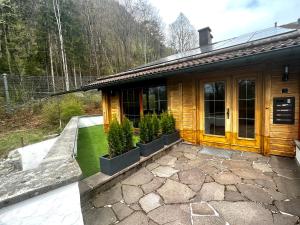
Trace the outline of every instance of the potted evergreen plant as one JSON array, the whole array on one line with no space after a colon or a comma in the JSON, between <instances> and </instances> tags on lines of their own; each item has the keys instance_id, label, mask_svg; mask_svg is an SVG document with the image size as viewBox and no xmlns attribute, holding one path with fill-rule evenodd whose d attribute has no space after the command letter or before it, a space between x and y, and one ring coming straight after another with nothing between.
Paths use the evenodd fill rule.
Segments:
<instances>
[{"instance_id":1,"label":"potted evergreen plant","mask_svg":"<svg viewBox=\"0 0 300 225\"><path fill-rule=\"evenodd\" d=\"M138 147L134 147L133 138L133 130L131 122L126 118L124 118L122 124L121 124L114 118L110 124L108 135L109 153L107 155L100 157L100 161L101 171L102 172L108 175L112 175L139 161L140 156L140 152Z\"/></svg>"},{"instance_id":2,"label":"potted evergreen plant","mask_svg":"<svg viewBox=\"0 0 300 225\"><path fill-rule=\"evenodd\" d=\"M165 112L161 114L161 126L164 142L165 145L168 145L180 139L179 133L176 129L175 124L175 119L172 114L167 114L169 113Z\"/></svg>"},{"instance_id":3,"label":"potted evergreen plant","mask_svg":"<svg viewBox=\"0 0 300 225\"><path fill-rule=\"evenodd\" d=\"M164 141L162 137L161 138L160 126L160 122L156 114L152 114L154 115L147 115L141 118L139 125L140 133L140 142L137 144L140 148L140 152L142 156L148 156L161 149L164 147Z\"/></svg>"}]
</instances>

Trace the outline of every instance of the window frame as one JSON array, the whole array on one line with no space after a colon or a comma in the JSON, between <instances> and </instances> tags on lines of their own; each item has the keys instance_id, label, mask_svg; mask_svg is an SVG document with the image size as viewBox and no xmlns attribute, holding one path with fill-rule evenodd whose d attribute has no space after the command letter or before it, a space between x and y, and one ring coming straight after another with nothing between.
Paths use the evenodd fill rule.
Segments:
<instances>
[{"instance_id":1,"label":"window frame","mask_svg":"<svg viewBox=\"0 0 300 225\"><path fill-rule=\"evenodd\" d=\"M205 82L203 87L204 101L204 131L205 135L214 136L225 137L226 133L226 91L227 93L226 86L226 81L222 80L217 80L213 81ZM220 97L215 95L218 94L216 90L216 83L221 83L224 88L223 92L224 91L222 99L218 99ZM217 121L221 121L222 119L224 122L224 132L222 129L222 134L216 132L216 127ZM224 102L224 111L222 112L216 112L216 102L221 103L219 102ZM206 91L206 85L213 85L213 89L212 96L208 96L208 98L206 98L206 93L210 94ZM213 120L214 124L213 132L208 132L207 127L205 126L209 125L207 123L208 120ZM212 102L214 111L212 117L211 115L207 116L208 115L210 111L207 111L207 102L211 104ZM224 118L218 117L217 114L221 115L220 114L224 115ZM213 97L213 99L210 98Z\"/></svg>"},{"instance_id":2,"label":"window frame","mask_svg":"<svg viewBox=\"0 0 300 225\"><path fill-rule=\"evenodd\" d=\"M256 94L257 90L257 83L256 79L254 79L248 78L250 79L244 78L246 79L239 79L237 83L238 84L237 93L237 106L238 106L237 110L238 114L237 119L238 126L237 135L239 139L243 139L254 140L256 135L256 102L257 98ZM247 81L254 82L254 96L251 98L247 98L248 92L248 85L246 82L246 92L245 90L246 95L245 98L240 98L240 82L242 82L243 81ZM246 109L245 113L246 117L240 117L240 101L245 101L246 103ZM246 121L245 130L246 135L244 136L240 136L240 120L242 120ZM248 104L247 106L248 101L253 101L253 118L248 117ZM247 121L253 121L253 136L248 135L248 126Z\"/></svg>"},{"instance_id":3,"label":"window frame","mask_svg":"<svg viewBox=\"0 0 300 225\"><path fill-rule=\"evenodd\" d=\"M144 114L149 113L155 113L158 115L159 115L165 111L167 111L168 103L167 89L167 85L157 85L153 86L150 86L143 88L142 96L143 104L143 112ZM152 89L153 91L152 95L154 96L154 108L150 107L150 92ZM164 88L165 95L162 95L162 93L161 89ZM164 104L165 104L165 108L163 109L162 109ZM143 101L146 100L146 102Z\"/></svg>"},{"instance_id":4,"label":"window frame","mask_svg":"<svg viewBox=\"0 0 300 225\"><path fill-rule=\"evenodd\" d=\"M157 93L154 92L153 94L155 97L154 102L155 106L153 111L159 116L162 112L167 111L168 107L168 102L167 85L165 84L158 84L156 85L152 85L141 87L134 87L122 88L120 92L121 93L120 100L122 119L121 117L122 120L125 115L131 122L132 120L134 127L138 127L138 122L143 115L147 113L146 110L150 111L149 108L149 103L150 105L149 98L149 89L152 89L157 90ZM138 105L139 110L139 114L140 115L127 113L128 111L130 112L129 108L135 105L135 107L138 101L139 107ZM128 97L128 91L129 91L132 90L133 92L134 97L132 102L124 99L124 94L127 94L127 99ZM164 95L161 100L160 96L160 88L164 87L165 97ZM144 98L145 90L147 91L146 103L145 105ZM163 110L161 109L163 104L165 104L165 109ZM158 100L157 101L156 96L158 96ZM133 116L135 119L130 118ZM139 96L137 98L135 94ZM136 112L137 114L137 110L133 110ZM127 104L126 106L124 105Z\"/></svg>"},{"instance_id":5,"label":"window frame","mask_svg":"<svg viewBox=\"0 0 300 225\"><path fill-rule=\"evenodd\" d=\"M122 120L124 116L128 118L133 124L134 127L138 127L138 123L140 119L141 115L141 111L140 94L140 89L138 88L126 88L122 89L121 90L121 104ZM132 99L127 100L129 99L128 92L130 91L132 91ZM133 108L133 113L130 112L130 109L128 113L124 111L126 111L131 108ZM124 99L124 93L126 93L127 94L127 98L125 102ZM136 107L137 107L139 112L137 115L137 111ZM127 110L124 109L128 108L127 109ZM138 108L137 106L138 103ZM126 103L126 107L125 105Z\"/></svg>"}]
</instances>

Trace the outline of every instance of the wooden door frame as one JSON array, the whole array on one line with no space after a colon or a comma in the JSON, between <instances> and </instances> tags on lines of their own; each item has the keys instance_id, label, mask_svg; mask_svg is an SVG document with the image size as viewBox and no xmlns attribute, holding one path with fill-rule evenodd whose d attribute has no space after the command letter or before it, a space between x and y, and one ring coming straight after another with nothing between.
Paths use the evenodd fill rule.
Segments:
<instances>
[{"instance_id":1,"label":"wooden door frame","mask_svg":"<svg viewBox=\"0 0 300 225\"><path fill-rule=\"evenodd\" d=\"M258 97L263 95L263 79L258 72L256 72L252 74L247 74L239 75L235 73L233 74L227 74L223 76L214 76L210 78L202 78L197 80L198 91L198 97L197 101L198 105L198 111L197 115L198 121L197 129L199 129L198 135L197 142L204 145L230 149L237 150L242 150L261 153L263 143L262 136L262 126L263 120L262 105L265 99ZM204 84L209 82L213 82L216 81L225 81L225 135L224 137L216 135L205 134L205 123L204 116L205 112L204 101ZM242 138L238 137L238 125L237 127L238 119L237 105L238 89L238 79L256 79L256 91L255 114L255 139L250 139ZM231 109L229 119L227 118L226 113L227 108Z\"/></svg>"},{"instance_id":2,"label":"wooden door frame","mask_svg":"<svg viewBox=\"0 0 300 225\"><path fill-rule=\"evenodd\" d=\"M244 150L261 153L262 138L262 132L261 125L263 120L262 119L263 114L262 109L263 97L259 96L263 96L262 83L263 82L259 74L255 74L251 75L232 75L232 83L233 87L231 91L232 97L232 112L233 110L232 119L232 131L231 149ZM238 81L241 80L255 80L255 138L244 138L238 136L239 126L239 121L238 106L239 108L238 99Z\"/></svg>"},{"instance_id":3,"label":"wooden door frame","mask_svg":"<svg viewBox=\"0 0 300 225\"><path fill-rule=\"evenodd\" d=\"M200 94L199 103L199 119L200 119L198 123L200 124L200 133L199 137L200 143L203 143L204 145L213 146L224 148L229 148L230 146L230 132L228 132L231 128L231 123L227 121L232 117L227 118L226 115L226 109L230 107L230 95L228 94L230 89L231 89L230 85L230 77L226 76L227 77L215 77L203 79L199 80L199 90ZM224 81L225 83L225 132L225 136L215 135L209 134L205 134L205 120L204 115L205 117L204 95L204 87L205 83L213 82L217 82L215 81Z\"/></svg>"}]
</instances>

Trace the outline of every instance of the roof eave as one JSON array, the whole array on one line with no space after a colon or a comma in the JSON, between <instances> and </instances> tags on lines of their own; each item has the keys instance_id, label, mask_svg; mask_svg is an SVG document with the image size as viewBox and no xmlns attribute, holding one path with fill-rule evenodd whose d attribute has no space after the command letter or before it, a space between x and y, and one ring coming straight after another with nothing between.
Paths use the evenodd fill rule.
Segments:
<instances>
[{"instance_id":1,"label":"roof eave","mask_svg":"<svg viewBox=\"0 0 300 225\"><path fill-rule=\"evenodd\" d=\"M229 52L238 50L242 50L249 47L253 47L258 46L264 44L268 44L274 42L288 39L300 36L300 31L295 30L297 31L292 31L286 34L278 35L263 39L262 39L247 43L217 50L215 51L203 53L201 54L188 57L184 57L180 59L159 64L140 68L136 69L130 69L130 70L111 75L106 76L97 80L98 81L104 80L112 78L121 77L125 75L141 72L166 66L186 62L193 59L199 59L204 58L215 55Z\"/></svg>"},{"instance_id":2,"label":"roof eave","mask_svg":"<svg viewBox=\"0 0 300 225\"><path fill-rule=\"evenodd\" d=\"M229 59L224 60L205 64L186 67L171 71L154 73L136 77L131 77L126 79L108 82L103 84L97 84L89 86L84 86L82 89L85 91L93 89L101 89L116 86L122 84L130 83L132 82L158 78L165 77L173 76L182 73L188 73L197 71L200 72L211 69L216 67L231 66L236 66L245 63L247 64L259 61L264 60L270 57L286 56L290 56L294 54L300 53L300 45L296 46L280 49L276 49L268 52L259 53L248 56L242 56L237 58Z\"/></svg>"}]
</instances>

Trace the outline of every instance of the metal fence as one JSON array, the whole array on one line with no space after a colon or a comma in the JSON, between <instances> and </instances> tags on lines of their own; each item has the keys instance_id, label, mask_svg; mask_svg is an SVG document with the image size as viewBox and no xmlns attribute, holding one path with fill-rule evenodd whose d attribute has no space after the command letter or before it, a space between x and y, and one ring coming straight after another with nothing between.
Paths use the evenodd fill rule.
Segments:
<instances>
[{"instance_id":1,"label":"metal fence","mask_svg":"<svg viewBox=\"0 0 300 225\"><path fill-rule=\"evenodd\" d=\"M2 74L0 77L0 107L12 107L25 104L25 103L47 97L53 94L66 91L65 80L63 76L55 76L54 83L51 77L47 76L23 76L6 74ZM78 75L74 76L72 75L69 80L69 90L73 90L77 89L86 84L97 79L97 76L82 76Z\"/></svg>"}]
</instances>

